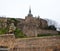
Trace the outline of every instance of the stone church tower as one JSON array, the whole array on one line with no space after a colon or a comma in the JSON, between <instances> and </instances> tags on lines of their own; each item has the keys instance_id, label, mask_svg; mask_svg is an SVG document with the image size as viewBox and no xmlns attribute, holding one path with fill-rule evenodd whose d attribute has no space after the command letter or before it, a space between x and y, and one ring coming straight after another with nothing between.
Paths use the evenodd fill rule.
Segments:
<instances>
[{"instance_id":1,"label":"stone church tower","mask_svg":"<svg viewBox=\"0 0 60 51\"><path fill-rule=\"evenodd\" d=\"M37 36L38 32L39 29L44 28L48 26L47 23L47 21L40 18L34 17L33 16L31 13L31 8L29 8L29 12L27 16L26 15L25 19L22 24L24 25L22 29L24 33L28 36Z\"/></svg>"},{"instance_id":2,"label":"stone church tower","mask_svg":"<svg viewBox=\"0 0 60 51\"><path fill-rule=\"evenodd\" d=\"M33 35L33 37L38 35L39 34L52 34L53 31L53 34L58 34L58 32L57 31L49 30L45 29L49 26L48 25L47 21L39 17L33 17L33 14L31 12L31 8L29 8L29 12L28 15L24 18L26 19L19 19L18 18L19 22L17 25L18 28L21 29L24 34L28 37L32 37Z\"/></svg>"}]
</instances>

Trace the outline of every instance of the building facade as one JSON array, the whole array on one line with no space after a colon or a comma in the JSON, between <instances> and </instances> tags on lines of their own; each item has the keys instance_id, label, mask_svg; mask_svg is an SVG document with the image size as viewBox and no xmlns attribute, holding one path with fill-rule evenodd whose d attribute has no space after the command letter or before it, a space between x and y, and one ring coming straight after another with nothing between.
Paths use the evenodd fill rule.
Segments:
<instances>
[{"instance_id":1,"label":"building facade","mask_svg":"<svg viewBox=\"0 0 60 51\"><path fill-rule=\"evenodd\" d=\"M25 19L17 18L7 18L1 17L0 20L0 28L3 29L1 28L5 29L3 28L8 28L8 33L13 33L16 28L21 29L19 30L23 30L21 31L28 37L29 37L33 36L31 37L36 36L39 34L57 34L59 33L55 30L49 30L45 29L48 27L48 22L47 21L43 19L38 16L39 17L34 17L31 12L31 8L30 7L29 12L27 16L25 16Z\"/></svg>"},{"instance_id":2,"label":"building facade","mask_svg":"<svg viewBox=\"0 0 60 51\"><path fill-rule=\"evenodd\" d=\"M28 14L25 18L26 19L20 19L18 25L17 23L17 27L21 29L25 35L26 34L29 38L29 36L37 36L38 34L58 34L58 32L54 30L46 30L46 29L48 26L48 22L47 21L43 19L38 16L39 17L33 17L33 15L31 13L31 9L29 9L29 13ZM54 33L54 32L55 32L56 33Z\"/></svg>"}]
</instances>

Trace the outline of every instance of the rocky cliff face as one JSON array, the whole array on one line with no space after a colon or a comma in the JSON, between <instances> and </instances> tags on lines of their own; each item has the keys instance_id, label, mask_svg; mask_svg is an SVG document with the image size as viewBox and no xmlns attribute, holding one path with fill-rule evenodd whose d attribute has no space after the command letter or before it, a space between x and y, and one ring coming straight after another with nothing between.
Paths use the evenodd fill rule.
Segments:
<instances>
[{"instance_id":1,"label":"rocky cliff face","mask_svg":"<svg viewBox=\"0 0 60 51\"><path fill-rule=\"evenodd\" d=\"M18 19L17 18L15 19L15 18L4 18L4 17L2 17L0 18L0 29L6 29L7 31L5 33L14 33L14 32L17 27L18 29L22 30L23 33L29 37L29 36L37 36L38 34L41 34L43 33L46 32L45 34L47 33L48 34L48 33L51 33L54 34L54 33L52 33L53 31L51 31L50 32L48 30L46 31L46 29L44 29L48 27L47 21L41 18L38 17L38 18L32 16L26 16L25 19L21 19L20 18ZM59 33L57 31L54 32ZM45 31L44 30L45 30ZM48 32L48 33L47 33Z\"/></svg>"}]
</instances>

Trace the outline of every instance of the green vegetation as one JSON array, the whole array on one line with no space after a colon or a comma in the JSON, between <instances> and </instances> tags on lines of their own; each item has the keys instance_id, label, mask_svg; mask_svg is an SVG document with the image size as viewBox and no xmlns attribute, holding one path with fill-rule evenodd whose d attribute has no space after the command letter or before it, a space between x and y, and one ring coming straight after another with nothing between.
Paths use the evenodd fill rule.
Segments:
<instances>
[{"instance_id":1,"label":"green vegetation","mask_svg":"<svg viewBox=\"0 0 60 51\"><path fill-rule=\"evenodd\" d=\"M48 36L58 36L56 35L60 36L60 34L38 34L37 37Z\"/></svg>"},{"instance_id":2,"label":"green vegetation","mask_svg":"<svg viewBox=\"0 0 60 51\"><path fill-rule=\"evenodd\" d=\"M11 18L10 20L14 20L16 23L17 20L15 18Z\"/></svg>"},{"instance_id":3,"label":"green vegetation","mask_svg":"<svg viewBox=\"0 0 60 51\"><path fill-rule=\"evenodd\" d=\"M15 37L18 38L26 38L27 37L20 29L16 28L14 32ZM0 28L0 35L5 34L7 34L9 30L7 29L9 28ZM48 36L60 36L60 31L59 34L54 34L56 35L52 34L38 34L37 37Z\"/></svg>"},{"instance_id":4,"label":"green vegetation","mask_svg":"<svg viewBox=\"0 0 60 51\"><path fill-rule=\"evenodd\" d=\"M18 29L17 28L14 32L16 38L23 38L28 37L24 34L23 33L21 30Z\"/></svg>"},{"instance_id":5,"label":"green vegetation","mask_svg":"<svg viewBox=\"0 0 60 51\"><path fill-rule=\"evenodd\" d=\"M56 30L56 27L54 25L50 25L50 26L44 28L44 29L51 30Z\"/></svg>"},{"instance_id":6,"label":"green vegetation","mask_svg":"<svg viewBox=\"0 0 60 51\"><path fill-rule=\"evenodd\" d=\"M8 30L7 28L1 28L0 31L0 36L1 34L5 34L9 31Z\"/></svg>"},{"instance_id":7,"label":"green vegetation","mask_svg":"<svg viewBox=\"0 0 60 51\"><path fill-rule=\"evenodd\" d=\"M9 23L14 22L15 27L16 26L18 22L18 20L14 18L11 18L9 21L11 22Z\"/></svg>"},{"instance_id":8,"label":"green vegetation","mask_svg":"<svg viewBox=\"0 0 60 51\"><path fill-rule=\"evenodd\" d=\"M17 38L21 38L28 37L24 34L22 34L24 33L20 30L16 28L16 30L14 32L15 37ZM0 35L5 34L7 34L9 30L6 28L2 28L4 29L0 29Z\"/></svg>"}]
</instances>

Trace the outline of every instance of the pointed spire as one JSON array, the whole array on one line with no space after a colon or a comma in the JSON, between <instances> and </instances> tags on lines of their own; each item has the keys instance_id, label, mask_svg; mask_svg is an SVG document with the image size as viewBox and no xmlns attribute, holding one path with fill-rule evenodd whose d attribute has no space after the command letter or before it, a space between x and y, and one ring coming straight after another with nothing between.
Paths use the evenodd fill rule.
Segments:
<instances>
[{"instance_id":1,"label":"pointed spire","mask_svg":"<svg viewBox=\"0 0 60 51\"><path fill-rule=\"evenodd\" d=\"M29 10L28 16L32 16L30 17L34 16L31 14L31 7L30 5Z\"/></svg>"},{"instance_id":2,"label":"pointed spire","mask_svg":"<svg viewBox=\"0 0 60 51\"><path fill-rule=\"evenodd\" d=\"M29 8L29 14L31 14L31 5Z\"/></svg>"}]
</instances>

